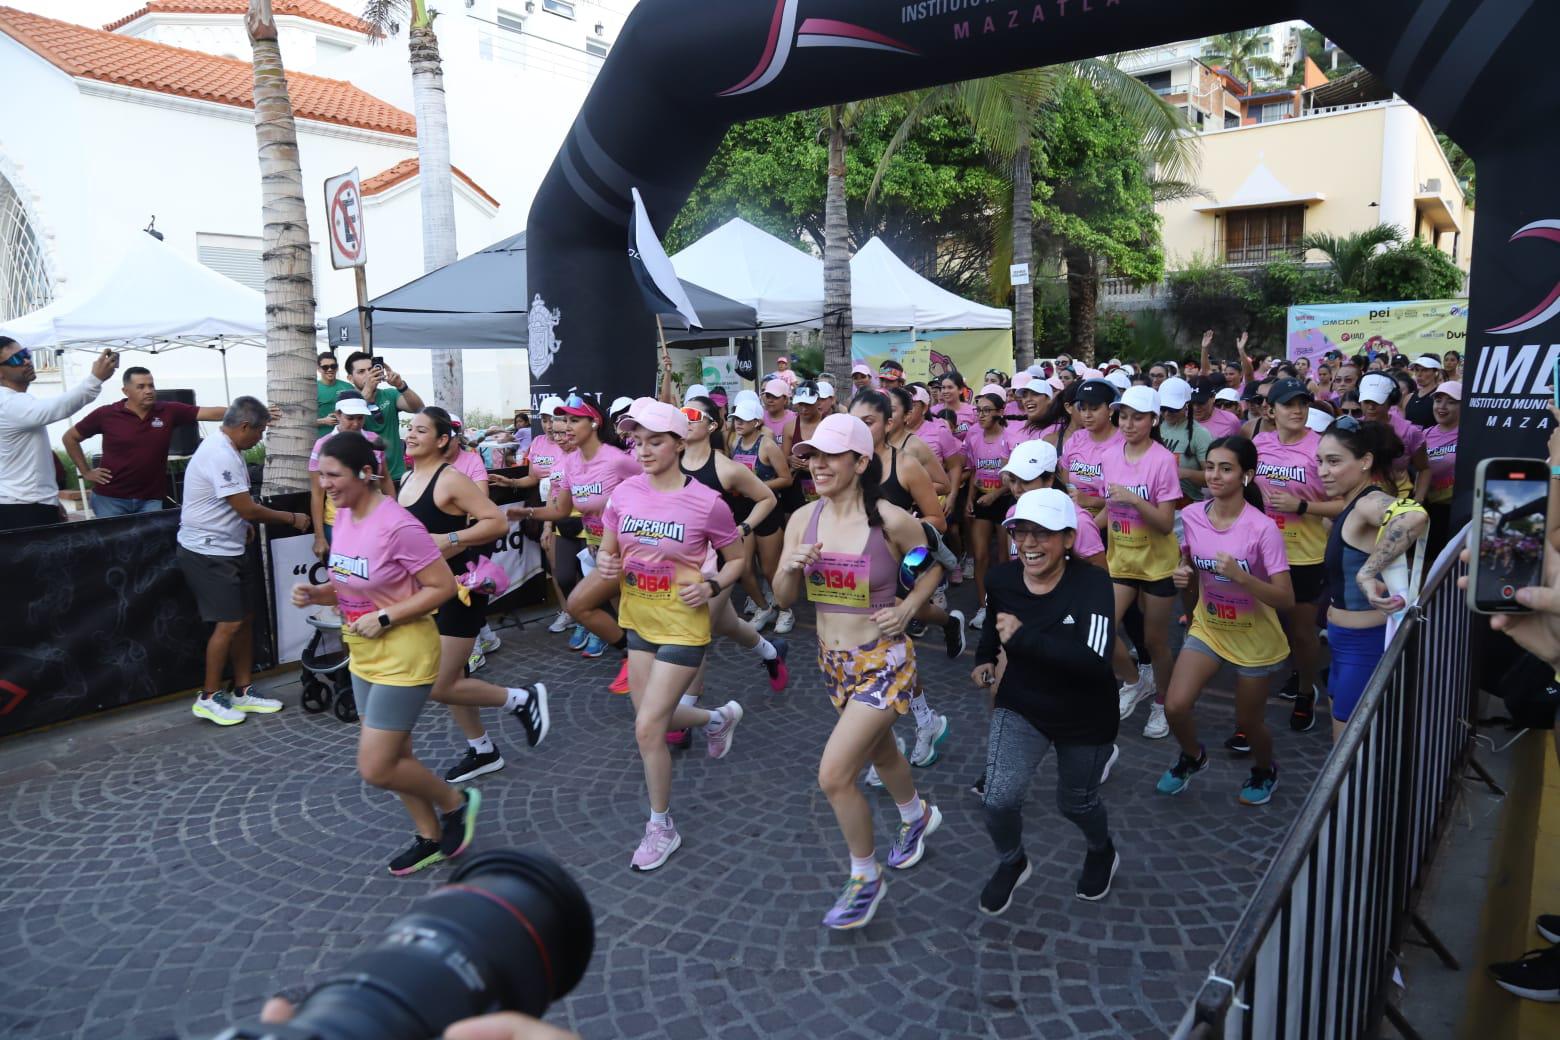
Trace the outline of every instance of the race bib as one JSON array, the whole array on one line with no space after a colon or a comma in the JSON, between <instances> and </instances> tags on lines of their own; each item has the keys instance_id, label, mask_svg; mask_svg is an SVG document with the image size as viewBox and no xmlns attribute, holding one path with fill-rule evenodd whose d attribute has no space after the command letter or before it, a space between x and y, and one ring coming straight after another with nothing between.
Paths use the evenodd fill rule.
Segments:
<instances>
[{"instance_id":1,"label":"race bib","mask_svg":"<svg viewBox=\"0 0 1560 1040\"><path fill-rule=\"evenodd\" d=\"M539 485L539 491L541 499L544 505L550 501L551 485L552 479L550 476L541 478Z\"/></svg>"},{"instance_id":2,"label":"race bib","mask_svg":"<svg viewBox=\"0 0 1560 1040\"><path fill-rule=\"evenodd\" d=\"M624 573L622 585L625 595L645 604L669 604L673 601L676 565L669 561L647 561L630 558L624 562Z\"/></svg>"},{"instance_id":3,"label":"race bib","mask_svg":"<svg viewBox=\"0 0 1560 1040\"><path fill-rule=\"evenodd\" d=\"M1146 545L1147 529L1139 511L1130 505L1120 505L1112 503L1107 507L1111 535L1122 547Z\"/></svg>"},{"instance_id":4,"label":"race bib","mask_svg":"<svg viewBox=\"0 0 1560 1040\"><path fill-rule=\"evenodd\" d=\"M821 553L817 561L806 569L807 598L814 603L863 610L870 608L870 564L867 556L833 553Z\"/></svg>"},{"instance_id":5,"label":"race bib","mask_svg":"<svg viewBox=\"0 0 1560 1040\"><path fill-rule=\"evenodd\" d=\"M601 514L582 514L582 523L587 544L593 547L599 547L602 541L604 526Z\"/></svg>"},{"instance_id":6,"label":"race bib","mask_svg":"<svg viewBox=\"0 0 1560 1040\"><path fill-rule=\"evenodd\" d=\"M984 492L998 491L1002 486L1002 479L1000 471L990 470L980 470L977 479L977 487Z\"/></svg>"}]
</instances>

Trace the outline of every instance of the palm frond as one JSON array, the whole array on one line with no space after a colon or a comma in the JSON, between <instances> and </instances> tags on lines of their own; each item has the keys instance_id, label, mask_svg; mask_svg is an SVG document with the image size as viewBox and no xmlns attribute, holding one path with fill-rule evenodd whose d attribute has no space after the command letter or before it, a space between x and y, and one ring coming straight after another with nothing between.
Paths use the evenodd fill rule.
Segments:
<instances>
[{"instance_id":1,"label":"palm frond","mask_svg":"<svg viewBox=\"0 0 1560 1040\"><path fill-rule=\"evenodd\" d=\"M882 181L896 154L923 120L933 113L949 106L953 103L952 87L946 85L909 93L901 97L914 99L909 110L899 126L884 148L864 202L864 208L871 209Z\"/></svg>"},{"instance_id":2,"label":"palm frond","mask_svg":"<svg viewBox=\"0 0 1560 1040\"><path fill-rule=\"evenodd\" d=\"M411 5L411 0L366 0L360 16L362 20L370 25L374 31L370 34L370 42L379 42L389 37L401 18L407 13Z\"/></svg>"}]
</instances>

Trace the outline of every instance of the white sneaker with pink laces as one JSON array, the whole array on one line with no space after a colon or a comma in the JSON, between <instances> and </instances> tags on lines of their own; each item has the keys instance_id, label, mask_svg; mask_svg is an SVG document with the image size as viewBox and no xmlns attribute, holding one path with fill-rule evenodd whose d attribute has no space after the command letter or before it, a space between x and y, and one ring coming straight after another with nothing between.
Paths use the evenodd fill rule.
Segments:
<instances>
[{"instance_id":1,"label":"white sneaker with pink laces","mask_svg":"<svg viewBox=\"0 0 1560 1040\"><path fill-rule=\"evenodd\" d=\"M644 835L632 858L631 869L640 872L647 872L659 868L681 846L681 839L669 814L665 822L659 824L652 820L647 823Z\"/></svg>"},{"instance_id":2,"label":"white sneaker with pink laces","mask_svg":"<svg viewBox=\"0 0 1560 1040\"><path fill-rule=\"evenodd\" d=\"M730 750L735 728L742 719L744 714L742 706L734 700L728 702L719 709L721 724L715 729L705 728L708 756L717 759L723 758Z\"/></svg>"}]
</instances>

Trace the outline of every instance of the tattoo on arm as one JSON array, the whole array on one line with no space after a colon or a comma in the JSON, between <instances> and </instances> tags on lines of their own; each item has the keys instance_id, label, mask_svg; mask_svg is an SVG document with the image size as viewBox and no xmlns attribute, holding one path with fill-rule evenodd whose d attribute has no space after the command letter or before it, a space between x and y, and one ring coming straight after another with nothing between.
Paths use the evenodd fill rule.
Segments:
<instances>
[{"instance_id":1,"label":"tattoo on arm","mask_svg":"<svg viewBox=\"0 0 1560 1040\"><path fill-rule=\"evenodd\" d=\"M1393 519L1381 536L1375 550L1360 569L1356 580L1374 579L1393 560L1405 553L1415 536L1410 530L1414 525L1409 515L1403 515Z\"/></svg>"}]
</instances>

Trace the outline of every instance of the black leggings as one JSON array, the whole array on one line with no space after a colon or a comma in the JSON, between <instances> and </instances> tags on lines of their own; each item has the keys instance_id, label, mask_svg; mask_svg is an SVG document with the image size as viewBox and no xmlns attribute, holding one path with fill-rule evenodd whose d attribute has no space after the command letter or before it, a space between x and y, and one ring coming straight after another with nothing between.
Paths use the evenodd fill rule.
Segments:
<instances>
[{"instance_id":1,"label":"black leggings","mask_svg":"<svg viewBox=\"0 0 1560 1040\"><path fill-rule=\"evenodd\" d=\"M554 578L566 598L583 578L583 568L578 554L587 546L583 538L571 537L554 533Z\"/></svg>"},{"instance_id":2,"label":"black leggings","mask_svg":"<svg viewBox=\"0 0 1560 1040\"><path fill-rule=\"evenodd\" d=\"M1128 640L1137 650L1137 662L1142 665L1152 665L1152 658L1146 639L1143 614L1138 604L1135 600L1129 607L1123 618L1123 629Z\"/></svg>"}]
</instances>

